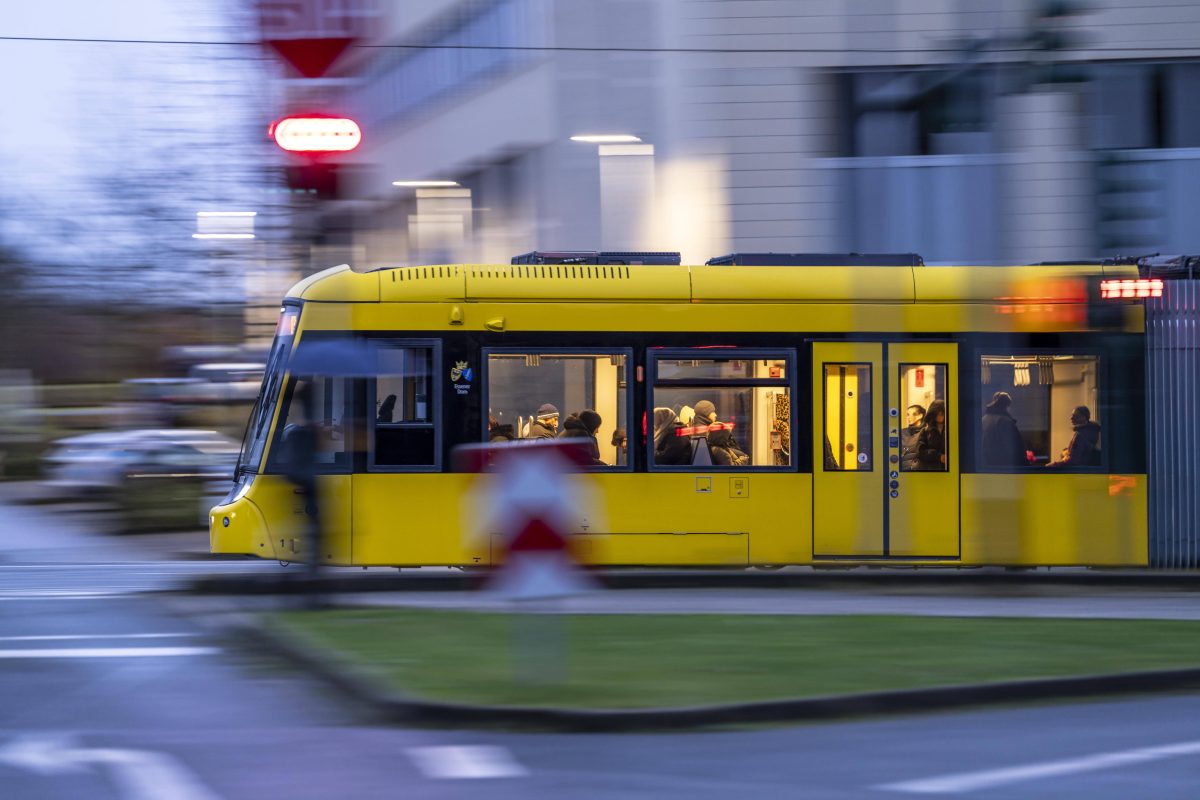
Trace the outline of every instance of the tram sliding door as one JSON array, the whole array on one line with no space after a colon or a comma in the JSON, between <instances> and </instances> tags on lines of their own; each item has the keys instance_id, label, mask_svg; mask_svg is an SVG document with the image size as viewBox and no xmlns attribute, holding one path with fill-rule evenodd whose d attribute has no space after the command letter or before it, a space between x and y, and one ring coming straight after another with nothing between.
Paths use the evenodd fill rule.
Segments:
<instances>
[{"instance_id":1,"label":"tram sliding door","mask_svg":"<svg viewBox=\"0 0 1200 800\"><path fill-rule=\"evenodd\" d=\"M818 342L813 344L813 559L847 558L954 559L959 558L959 485L956 345L943 343ZM931 430L921 437L920 424L927 412L941 419L930 418Z\"/></svg>"},{"instance_id":2,"label":"tram sliding door","mask_svg":"<svg viewBox=\"0 0 1200 800\"><path fill-rule=\"evenodd\" d=\"M883 419L878 409L883 405L882 392L883 346L878 343L817 342L813 344L813 538L813 557L885 556L883 528L884 500L881 456L884 452Z\"/></svg>"},{"instance_id":3,"label":"tram sliding door","mask_svg":"<svg viewBox=\"0 0 1200 800\"><path fill-rule=\"evenodd\" d=\"M886 524L886 550L888 556L944 559L957 559L959 555L959 408L957 395L957 345L949 343L903 343L887 345L888 481ZM909 424L914 412L921 413L931 429L924 438ZM941 417L940 425L933 417L934 413Z\"/></svg>"}]
</instances>

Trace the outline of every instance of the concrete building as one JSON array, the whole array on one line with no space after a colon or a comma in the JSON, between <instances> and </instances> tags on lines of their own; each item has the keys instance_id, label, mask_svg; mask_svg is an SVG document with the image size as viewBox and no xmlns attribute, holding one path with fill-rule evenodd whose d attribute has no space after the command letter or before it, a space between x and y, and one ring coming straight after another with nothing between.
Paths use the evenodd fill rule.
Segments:
<instances>
[{"instance_id":1,"label":"concrete building","mask_svg":"<svg viewBox=\"0 0 1200 800\"><path fill-rule=\"evenodd\" d=\"M369 44L389 47L358 48L341 69L355 78L337 99L365 130L354 181L324 219L353 244L358 268L433 261L502 261L530 249L682 249L686 263L733 251L917 251L933 263L1058 260L1117 253L1200 251L1196 178L1200 176L1200 3L1088 0L1071 7L1046 0L433 0L389 4ZM618 145L572 142L579 134L629 134L641 140ZM418 188L395 182L450 180L458 186Z\"/></svg>"}]
</instances>

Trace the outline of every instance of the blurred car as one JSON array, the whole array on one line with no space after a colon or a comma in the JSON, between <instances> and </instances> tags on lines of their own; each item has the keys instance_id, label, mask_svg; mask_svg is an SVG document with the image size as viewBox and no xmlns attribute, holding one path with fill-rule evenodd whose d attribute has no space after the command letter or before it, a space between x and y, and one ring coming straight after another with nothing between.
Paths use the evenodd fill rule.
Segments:
<instances>
[{"instance_id":1,"label":"blurred car","mask_svg":"<svg viewBox=\"0 0 1200 800\"><path fill-rule=\"evenodd\" d=\"M58 440L44 459L47 485L67 492L96 493L118 490L130 480L140 476L184 478L202 481L220 480L231 477L239 448L238 443L216 431L183 429L136 429L87 434Z\"/></svg>"}]
</instances>

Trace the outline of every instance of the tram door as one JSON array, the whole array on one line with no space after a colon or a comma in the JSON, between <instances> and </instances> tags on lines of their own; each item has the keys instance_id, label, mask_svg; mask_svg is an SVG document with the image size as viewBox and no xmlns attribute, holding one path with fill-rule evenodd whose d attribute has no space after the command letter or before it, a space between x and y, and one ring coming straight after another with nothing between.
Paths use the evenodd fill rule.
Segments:
<instances>
[{"instance_id":1,"label":"tram door","mask_svg":"<svg viewBox=\"0 0 1200 800\"><path fill-rule=\"evenodd\" d=\"M958 408L955 394L957 362L955 345L940 343L903 343L819 342L813 344L813 558L958 558L959 551ZM931 411L942 419L923 438L920 433L921 413Z\"/></svg>"}]
</instances>

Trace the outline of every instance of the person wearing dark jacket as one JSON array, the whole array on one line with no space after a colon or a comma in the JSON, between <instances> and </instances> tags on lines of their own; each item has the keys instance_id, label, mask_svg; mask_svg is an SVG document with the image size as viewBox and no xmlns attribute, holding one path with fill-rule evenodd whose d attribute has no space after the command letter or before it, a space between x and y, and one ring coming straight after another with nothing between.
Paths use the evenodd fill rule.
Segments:
<instances>
[{"instance_id":1,"label":"person wearing dark jacket","mask_svg":"<svg viewBox=\"0 0 1200 800\"><path fill-rule=\"evenodd\" d=\"M929 405L925 418L925 424L918 436L917 445L917 463L915 469L929 471L946 470L946 440L945 431L946 413L944 401L935 400Z\"/></svg>"},{"instance_id":2,"label":"person wearing dark jacket","mask_svg":"<svg viewBox=\"0 0 1200 800\"><path fill-rule=\"evenodd\" d=\"M688 425L683 418L686 414L690 418L692 411L689 407L683 406L678 416L673 409L662 407L654 409L654 463L658 465L687 465L691 463L691 447L690 438L681 432Z\"/></svg>"},{"instance_id":3,"label":"person wearing dark jacket","mask_svg":"<svg viewBox=\"0 0 1200 800\"><path fill-rule=\"evenodd\" d=\"M1074 432L1063 458L1047 464L1047 468L1059 468L1073 466L1098 466L1100 462L1099 442L1101 429L1097 423L1091 421L1089 407L1081 405L1074 408L1070 418Z\"/></svg>"},{"instance_id":4,"label":"person wearing dark jacket","mask_svg":"<svg viewBox=\"0 0 1200 800\"><path fill-rule=\"evenodd\" d=\"M1024 466L1026 462L1024 445L1015 420L1009 413L1012 402L1011 396L1007 392L999 391L994 394L986 407L982 420L982 432L981 451L984 465L990 467L1010 468Z\"/></svg>"},{"instance_id":5,"label":"person wearing dark jacket","mask_svg":"<svg viewBox=\"0 0 1200 800\"><path fill-rule=\"evenodd\" d=\"M536 418L530 429L526 439L552 439L557 436L559 415L558 409L553 404L545 403L538 408Z\"/></svg>"},{"instance_id":6,"label":"person wearing dark jacket","mask_svg":"<svg viewBox=\"0 0 1200 800\"><path fill-rule=\"evenodd\" d=\"M572 414L564 420L562 432L559 434L559 438L576 438L584 440L593 466L604 466L608 465L599 458L598 442L595 435L602 423L600 415L593 410L588 409L576 414Z\"/></svg>"},{"instance_id":7,"label":"person wearing dark jacket","mask_svg":"<svg viewBox=\"0 0 1200 800\"><path fill-rule=\"evenodd\" d=\"M906 410L906 425L901 431L901 451L900 455L902 468L908 470L917 469L917 440L922 429L927 409L918 404L912 404Z\"/></svg>"}]
</instances>

